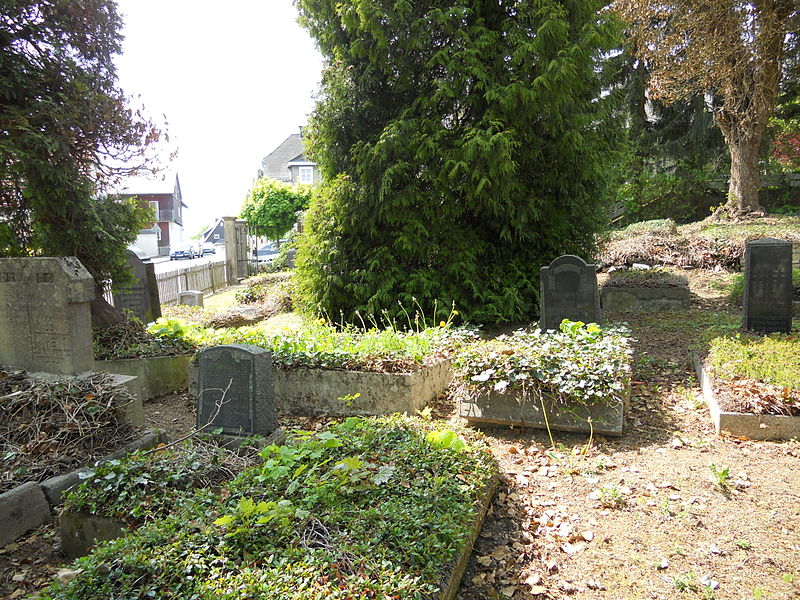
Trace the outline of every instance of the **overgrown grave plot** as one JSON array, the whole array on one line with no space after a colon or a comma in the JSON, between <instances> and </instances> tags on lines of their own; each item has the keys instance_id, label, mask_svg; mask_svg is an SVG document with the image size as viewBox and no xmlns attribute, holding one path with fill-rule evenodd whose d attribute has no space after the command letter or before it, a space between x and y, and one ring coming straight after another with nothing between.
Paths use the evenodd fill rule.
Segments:
<instances>
[{"instance_id":1,"label":"overgrown grave plot","mask_svg":"<svg viewBox=\"0 0 800 600\"><path fill-rule=\"evenodd\" d=\"M608 274L600 288L600 297L602 309L609 312L628 312L632 311L657 312L689 307L690 293L686 276L662 268L641 270L616 270Z\"/></svg>"},{"instance_id":2,"label":"overgrown grave plot","mask_svg":"<svg viewBox=\"0 0 800 600\"><path fill-rule=\"evenodd\" d=\"M151 522L126 537L98 546L91 555L75 564L74 578L46 590L42 598L79 600L118 597L158 597L168 599L266 597L309 600L327 598L454 598L462 571L495 489L497 466L478 436L469 431L441 430L436 422L400 417L371 419L351 418L320 432L299 432L290 445L266 447L261 464L247 469L214 495L196 494L169 517Z\"/></svg>"},{"instance_id":3,"label":"overgrown grave plot","mask_svg":"<svg viewBox=\"0 0 800 600\"><path fill-rule=\"evenodd\" d=\"M753 439L787 439L800 437L800 333L795 329L792 333L761 335L743 332L713 337L707 340L707 352L693 355L693 360L717 433L723 432Z\"/></svg>"},{"instance_id":4,"label":"overgrown grave plot","mask_svg":"<svg viewBox=\"0 0 800 600\"><path fill-rule=\"evenodd\" d=\"M168 446L163 445L143 452L137 451L120 458L97 465L81 474L82 483L66 495L59 519L63 555L69 558L85 555L96 542L114 539L134 529L175 512L186 502L192 502L202 490L214 490L246 468L259 462L257 443L245 440L234 450L226 449L202 437L195 436L179 444Z\"/></svg>"},{"instance_id":5,"label":"overgrown grave plot","mask_svg":"<svg viewBox=\"0 0 800 600\"><path fill-rule=\"evenodd\" d=\"M630 355L629 332L622 326L603 328L597 325L564 320L559 332L541 332L538 328L530 331L523 330L466 346L455 359L459 374L460 415L473 423L494 423L568 431L583 431L619 435L623 434L625 402L630 392Z\"/></svg>"},{"instance_id":6,"label":"overgrown grave plot","mask_svg":"<svg viewBox=\"0 0 800 600\"><path fill-rule=\"evenodd\" d=\"M266 349L270 352L273 365L273 385L279 412L306 415L329 413L341 415L386 414L401 411L412 413L423 408L427 402L445 389L451 378L450 360L455 348L477 336L472 329L451 327L450 320L441 322L439 326L419 328L403 331L393 327L361 330L351 327L337 327L321 319L301 321L297 327L276 331L265 326L214 329L176 319L160 319L150 329L158 335L180 337L201 346L244 344Z\"/></svg>"}]
</instances>

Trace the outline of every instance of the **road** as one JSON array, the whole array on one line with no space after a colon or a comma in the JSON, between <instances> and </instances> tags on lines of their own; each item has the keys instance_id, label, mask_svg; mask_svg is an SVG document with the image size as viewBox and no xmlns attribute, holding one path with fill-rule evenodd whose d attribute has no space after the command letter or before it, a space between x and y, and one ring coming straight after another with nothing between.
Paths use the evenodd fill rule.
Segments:
<instances>
[{"instance_id":1,"label":"road","mask_svg":"<svg viewBox=\"0 0 800 600\"><path fill-rule=\"evenodd\" d=\"M154 260L156 274L163 273L188 267L195 266L212 262L220 262L225 260L225 253L224 248L218 248L215 254L207 254L199 258L188 260L189 259L172 260L161 258Z\"/></svg>"}]
</instances>

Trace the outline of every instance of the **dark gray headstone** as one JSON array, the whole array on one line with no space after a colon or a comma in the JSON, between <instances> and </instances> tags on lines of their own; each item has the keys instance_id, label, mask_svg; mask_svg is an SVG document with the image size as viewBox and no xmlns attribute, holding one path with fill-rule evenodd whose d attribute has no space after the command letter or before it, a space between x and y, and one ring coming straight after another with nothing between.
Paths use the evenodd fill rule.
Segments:
<instances>
[{"instance_id":1,"label":"dark gray headstone","mask_svg":"<svg viewBox=\"0 0 800 600\"><path fill-rule=\"evenodd\" d=\"M199 354L197 425L201 427L211 422L206 432L221 428L223 433L237 435L268 435L278 428L272 380L272 366L271 355L266 349L247 345L226 345L206 349Z\"/></svg>"},{"instance_id":2,"label":"dark gray headstone","mask_svg":"<svg viewBox=\"0 0 800 600\"><path fill-rule=\"evenodd\" d=\"M770 238L764 238L747 243L745 254L745 279L743 303L743 325L745 329L763 332L790 332L792 325L792 244L787 241Z\"/></svg>"},{"instance_id":3,"label":"dark gray headstone","mask_svg":"<svg viewBox=\"0 0 800 600\"><path fill-rule=\"evenodd\" d=\"M595 266L574 255L564 255L557 258L547 267L542 267L540 273L540 329L544 330L553 329L558 330L563 319L578 321L600 323L600 307Z\"/></svg>"},{"instance_id":4,"label":"dark gray headstone","mask_svg":"<svg viewBox=\"0 0 800 600\"><path fill-rule=\"evenodd\" d=\"M146 323L154 321L161 316L161 308L154 265L142 251L136 248L128 248L127 253L127 263L133 278L131 286L113 294L114 305L118 309L128 309L137 317Z\"/></svg>"}]
</instances>

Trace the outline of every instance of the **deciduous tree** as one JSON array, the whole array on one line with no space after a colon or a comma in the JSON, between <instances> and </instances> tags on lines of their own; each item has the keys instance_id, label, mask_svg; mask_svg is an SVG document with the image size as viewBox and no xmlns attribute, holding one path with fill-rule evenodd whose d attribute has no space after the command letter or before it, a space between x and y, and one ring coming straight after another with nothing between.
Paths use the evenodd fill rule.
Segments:
<instances>
[{"instance_id":1,"label":"deciduous tree","mask_svg":"<svg viewBox=\"0 0 800 600\"><path fill-rule=\"evenodd\" d=\"M120 51L121 23L113 0L0 0L0 256L28 256L32 255L77 256L92 274L99 287L106 279L125 280L125 247L134 240L149 211L103 193L104 187L126 173L153 166L148 161L148 149L160 138L160 130L131 106L118 85L113 56Z\"/></svg>"},{"instance_id":2,"label":"deciduous tree","mask_svg":"<svg viewBox=\"0 0 800 600\"><path fill-rule=\"evenodd\" d=\"M666 101L688 97L695 94L712 94L719 100L714 116L729 149L731 161L729 200L725 208L731 215L760 210L758 195L758 162L764 133L774 109L781 76L781 65L785 49L798 29L798 6L794 0L669 0L617 0L613 6L631 27L638 52L653 70L650 85L653 94Z\"/></svg>"},{"instance_id":3,"label":"deciduous tree","mask_svg":"<svg viewBox=\"0 0 800 600\"><path fill-rule=\"evenodd\" d=\"M304 185L294 185L271 178L259 178L254 183L241 209L241 216L256 232L265 233L273 240L280 240L292 227L297 221L299 212L308 208L312 192L312 187Z\"/></svg>"}]
</instances>

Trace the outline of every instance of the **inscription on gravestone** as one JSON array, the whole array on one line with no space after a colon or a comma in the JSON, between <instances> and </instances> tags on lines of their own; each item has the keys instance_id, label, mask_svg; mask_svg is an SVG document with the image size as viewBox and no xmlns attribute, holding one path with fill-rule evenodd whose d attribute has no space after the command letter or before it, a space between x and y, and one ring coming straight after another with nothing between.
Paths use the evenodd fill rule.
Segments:
<instances>
[{"instance_id":1,"label":"inscription on gravestone","mask_svg":"<svg viewBox=\"0 0 800 600\"><path fill-rule=\"evenodd\" d=\"M278 427L272 383L271 353L259 347L244 345L227 345L206 349L199 354L197 423L199 428L211 422L207 430L221 428L224 433L236 435L270 434Z\"/></svg>"},{"instance_id":2,"label":"inscription on gravestone","mask_svg":"<svg viewBox=\"0 0 800 600\"><path fill-rule=\"evenodd\" d=\"M146 323L154 321L162 315L154 265L142 251L137 248L128 248L127 253L127 263L133 279L131 286L113 294L115 308L129 310L137 317Z\"/></svg>"},{"instance_id":3,"label":"inscription on gravestone","mask_svg":"<svg viewBox=\"0 0 800 600\"><path fill-rule=\"evenodd\" d=\"M554 260L549 266L540 268L540 329L544 330L553 329L558 330L563 319L578 321L600 323L600 307L595 266L574 255L562 255Z\"/></svg>"},{"instance_id":4,"label":"inscription on gravestone","mask_svg":"<svg viewBox=\"0 0 800 600\"><path fill-rule=\"evenodd\" d=\"M93 278L75 257L39 258L0 258L0 363L29 371L71 375L92 369L94 364L91 326L90 303L95 297Z\"/></svg>"},{"instance_id":5,"label":"inscription on gravestone","mask_svg":"<svg viewBox=\"0 0 800 600\"><path fill-rule=\"evenodd\" d=\"M792 325L792 244L787 241L770 238L764 238L747 243L745 253L745 282L743 302L743 325L745 329L763 332L790 332Z\"/></svg>"}]
</instances>

